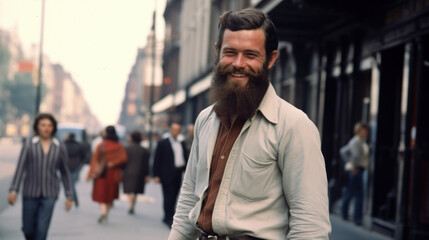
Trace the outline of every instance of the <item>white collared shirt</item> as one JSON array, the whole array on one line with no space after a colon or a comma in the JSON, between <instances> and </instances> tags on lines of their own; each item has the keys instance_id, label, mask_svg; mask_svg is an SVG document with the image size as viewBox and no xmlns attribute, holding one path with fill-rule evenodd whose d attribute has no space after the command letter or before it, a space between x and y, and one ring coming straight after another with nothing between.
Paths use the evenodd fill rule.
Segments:
<instances>
[{"instance_id":1,"label":"white collared shirt","mask_svg":"<svg viewBox=\"0 0 429 240\"><path fill-rule=\"evenodd\" d=\"M327 240L331 227L329 217L329 209L325 163L320 148L320 136L315 126L304 113L278 97L271 84L259 107L257 114L245 123L229 155L213 212L212 223L214 232L220 235L231 236L249 235L263 239L285 240L290 239L314 239ZM180 240L189 240L194 239L198 236L197 223L205 193L207 189L213 150L216 140L220 122L211 106L201 112L195 123L195 136L179 198L169 239Z\"/></svg>"},{"instance_id":2,"label":"white collared shirt","mask_svg":"<svg viewBox=\"0 0 429 240\"><path fill-rule=\"evenodd\" d=\"M177 168L184 167L186 163L184 158L182 145L180 141L176 140L174 140L170 133L170 135L168 137L172 147L174 153L174 157L175 167Z\"/></svg>"}]
</instances>

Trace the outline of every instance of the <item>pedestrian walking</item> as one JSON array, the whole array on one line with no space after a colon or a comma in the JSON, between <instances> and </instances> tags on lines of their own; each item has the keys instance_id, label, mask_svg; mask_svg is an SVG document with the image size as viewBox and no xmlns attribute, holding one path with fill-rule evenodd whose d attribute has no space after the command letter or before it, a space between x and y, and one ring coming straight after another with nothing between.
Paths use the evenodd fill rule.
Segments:
<instances>
[{"instance_id":1,"label":"pedestrian walking","mask_svg":"<svg viewBox=\"0 0 429 240\"><path fill-rule=\"evenodd\" d=\"M340 153L345 162L345 168L348 178L348 182L346 190L342 198L341 214L344 220L348 220L348 212L350 200L354 198L354 207L353 222L358 225L362 225L363 211L363 174L369 163L369 148L366 142L369 130L369 125L360 122L355 124L354 129L354 134L355 134L345 146L341 148Z\"/></svg>"},{"instance_id":2,"label":"pedestrian walking","mask_svg":"<svg viewBox=\"0 0 429 240\"><path fill-rule=\"evenodd\" d=\"M130 143L126 148L127 158L127 162L125 165L123 175L123 189L128 198L130 206L128 212L130 214L134 214L135 210L136 198L138 194L144 193L145 188L145 184L150 181L149 172L149 163L150 153L147 149L142 147L140 144L142 140L142 136L140 132L134 131L130 136Z\"/></svg>"},{"instance_id":3,"label":"pedestrian walking","mask_svg":"<svg viewBox=\"0 0 429 240\"><path fill-rule=\"evenodd\" d=\"M71 173L73 184L73 189L74 195L73 199L76 207L78 207L79 203L76 187L76 184L79 178L80 169L85 162L86 156L86 152L84 146L75 140L75 135L74 133L70 133L66 138L65 142L64 142L67 150L68 156L68 166Z\"/></svg>"},{"instance_id":4,"label":"pedestrian walking","mask_svg":"<svg viewBox=\"0 0 429 240\"><path fill-rule=\"evenodd\" d=\"M186 166L187 155L185 143L177 139L181 131L181 124L174 122L170 124L169 133L166 135L167 137L160 140L157 145L154 157L153 170L154 181L157 183L161 183L163 195L163 205L164 215L163 222L169 227L171 227L172 222L178 195L182 181L182 176Z\"/></svg>"},{"instance_id":5,"label":"pedestrian walking","mask_svg":"<svg viewBox=\"0 0 429 240\"><path fill-rule=\"evenodd\" d=\"M67 163L68 159L66 147L58 139L54 137L57 129L57 122L51 114L45 113L41 113L35 118L33 126L34 136L27 139L22 148L18 161L17 167L9 190L8 201L12 206L15 203L20 184L24 177L24 181L22 195L23 196L22 209L22 230L26 239L45 240L47 236L54 208L60 189L60 181L57 174L58 170L61 174L61 178L64 185L66 200L66 210L69 211L73 202L73 193L72 180Z\"/></svg>"},{"instance_id":6,"label":"pedestrian walking","mask_svg":"<svg viewBox=\"0 0 429 240\"><path fill-rule=\"evenodd\" d=\"M126 152L123 146L119 143L119 139L116 133L114 126L107 126L105 129L105 137L102 142L102 143L97 146L91 160L90 167L87 178L87 181L94 179L93 183L92 200L100 204L101 214L97 222L102 223L107 221L109 211L115 199L118 199L119 195L119 183L122 179L122 166L127 160Z\"/></svg>"},{"instance_id":7,"label":"pedestrian walking","mask_svg":"<svg viewBox=\"0 0 429 240\"><path fill-rule=\"evenodd\" d=\"M331 229L328 207L327 180L324 159L321 152L320 138L317 128L305 114L279 97L270 83L269 74L278 56L278 42L276 27L262 11L255 9L245 9L238 11L224 13L220 18L218 39L215 45L216 55L214 74L210 91L210 101L214 103L199 114L195 124L195 135L169 238L170 240L217 239L328 239Z\"/></svg>"}]
</instances>

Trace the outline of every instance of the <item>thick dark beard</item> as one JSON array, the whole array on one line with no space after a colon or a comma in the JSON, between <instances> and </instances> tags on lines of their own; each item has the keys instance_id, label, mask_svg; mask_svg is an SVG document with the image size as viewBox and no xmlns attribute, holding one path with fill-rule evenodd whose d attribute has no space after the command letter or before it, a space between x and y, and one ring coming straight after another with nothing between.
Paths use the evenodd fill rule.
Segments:
<instances>
[{"instance_id":1,"label":"thick dark beard","mask_svg":"<svg viewBox=\"0 0 429 240\"><path fill-rule=\"evenodd\" d=\"M227 81L227 76L232 72L240 72L240 70L235 69L231 66L221 67L219 63L214 67L214 75L211 88L209 94L211 103L215 103L214 110L218 115L223 116L231 117L235 115L239 118L248 119L254 115L262 100L268 88L269 84L268 76L269 74L267 63L267 61L258 72L244 72L249 76L249 80L246 86L241 86L237 83Z\"/></svg>"}]
</instances>

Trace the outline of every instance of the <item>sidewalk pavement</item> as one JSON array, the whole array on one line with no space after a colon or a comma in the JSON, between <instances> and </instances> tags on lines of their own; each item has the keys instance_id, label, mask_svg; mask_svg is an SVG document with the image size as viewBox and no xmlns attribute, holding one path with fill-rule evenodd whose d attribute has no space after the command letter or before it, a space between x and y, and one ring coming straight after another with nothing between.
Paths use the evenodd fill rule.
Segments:
<instances>
[{"instance_id":1,"label":"sidewalk pavement","mask_svg":"<svg viewBox=\"0 0 429 240\"><path fill-rule=\"evenodd\" d=\"M128 215L128 203L125 195L121 195L119 200L114 202L114 207L110 210L108 221L102 224L98 224L97 220L100 215L99 205L91 200L92 182L84 182L84 180L89 167L85 166L82 170L80 180L76 186L78 191L80 204L78 208L74 207L68 212L65 211L65 198L62 191L56 204L49 232L48 239L58 240L113 240L124 239L131 240L135 239L144 240L156 240L167 239L169 232L169 228L162 223L162 196L161 185L151 182L146 185L146 191L145 195L139 195L135 210L135 215ZM358 240L362 239L369 240L385 240L392 239L382 235L368 230L362 227L357 227L352 223L343 221L338 215L331 215L332 231L330 238L332 240L340 240L344 239L353 240ZM22 210L21 199L20 195L15 206L9 206L4 210L0 212L0 240L19 240L24 239L21 229L21 214ZM6 201L6 195L1 194L1 201Z\"/></svg>"},{"instance_id":2,"label":"sidewalk pavement","mask_svg":"<svg viewBox=\"0 0 429 240\"><path fill-rule=\"evenodd\" d=\"M48 235L48 239L75 240L83 240L87 239L96 240L112 240L125 239L130 240L137 239L150 240L167 239L170 229L162 223L162 200L161 185L151 182L146 185L146 194L138 196L138 200L135 210L135 215L129 215L128 210L129 206L125 195L121 195L119 200L115 201L106 223L100 224L96 221L100 215L99 205L91 200L92 183L84 180L88 169L87 165L82 169L80 180L77 184L77 188L80 203L77 209L74 205L69 212L65 212L65 199L63 191L60 192L60 196L56 204ZM24 239L21 229L21 214L22 210L21 197L20 195L16 204L12 207L8 207L0 213L0 239L5 240L19 240ZM5 201L6 196L2 194L1 201Z\"/></svg>"},{"instance_id":3,"label":"sidewalk pavement","mask_svg":"<svg viewBox=\"0 0 429 240\"><path fill-rule=\"evenodd\" d=\"M361 226L357 226L353 223L349 221L344 221L341 217L337 215L331 214L330 217L332 228L332 232L329 240L392 240L392 238L373 231L371 231Z\"/></svg>"}]
</instances>

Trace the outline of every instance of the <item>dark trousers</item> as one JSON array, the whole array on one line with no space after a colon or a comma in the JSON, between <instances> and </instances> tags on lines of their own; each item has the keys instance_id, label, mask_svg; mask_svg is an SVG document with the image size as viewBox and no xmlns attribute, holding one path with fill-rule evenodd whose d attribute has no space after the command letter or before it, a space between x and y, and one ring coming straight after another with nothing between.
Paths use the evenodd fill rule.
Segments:
<instances>
[{"instance_id":1,"label":"dark trousers","mask_svg":"<svg viewBox=\"0 0 429 240\"><path fill-rule=\"evenodd\" d=\"M182 179L183 168L177 168L174 174L174 180L167 184L162 183L163 199L164 218L163 221L167 224L171 226L171 225L173 221L173 217L175 213L175 209L178 195L180 190Z\"/></svg>"},{"instance_id":2,"label":"dark trousers","mask_svg":"<svg viewBox=\"0 0 429 240\"><path fill-rule=\"evenodd\" d=\"M348 214L349 204L353 197L355 202L353 220L356 223L361 224L363 216L363 173L364 169L359 167L355 175L348 171L348 185L345 193L342 199L342 208L341 206L342 217L346 219L348 218Z\"/></svg>"},{"instance_id":3,"label":"dark trousers","mask_svg":"<svg viewBox=\"0 0 429 240\"><path fill-rule=\"evenodd\" d=\"M42 197L36 198L31 198L23 197L23 208L22 215L23 225L22 230L27 240L44 240L46 239L52 216L56 200L56 198L46 198Z\"/></svg>"}]
</instances>

